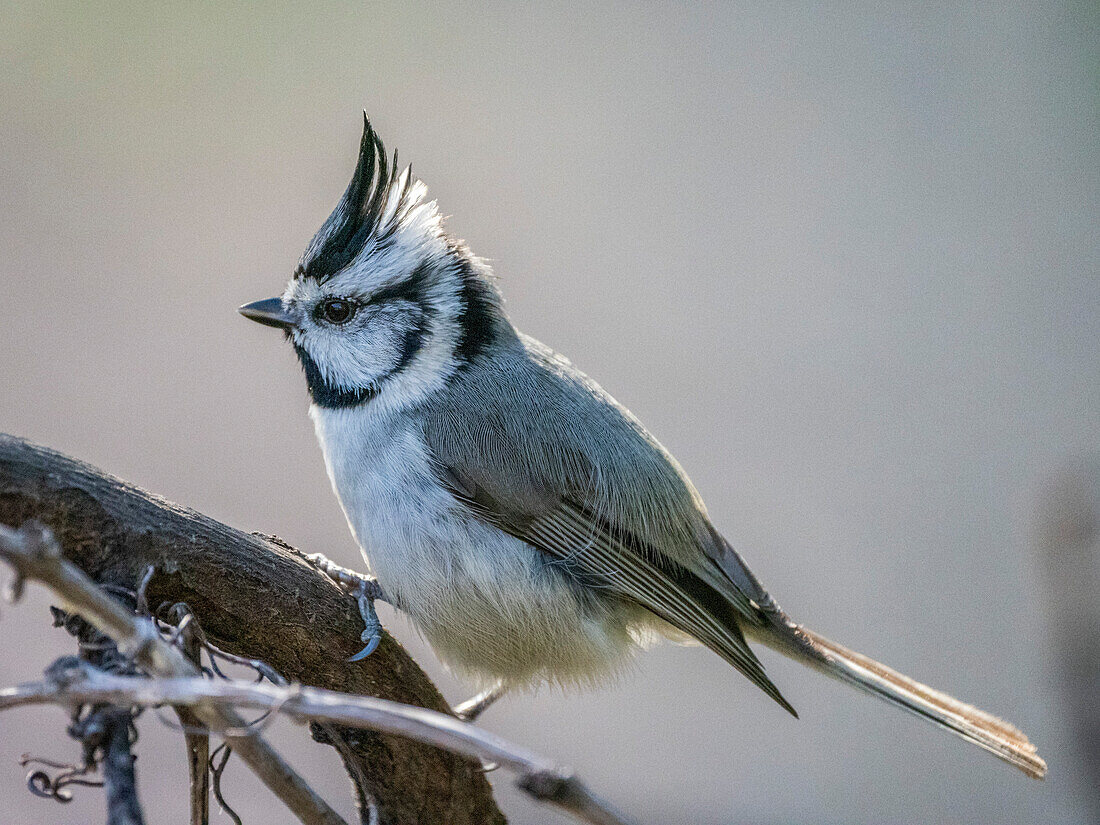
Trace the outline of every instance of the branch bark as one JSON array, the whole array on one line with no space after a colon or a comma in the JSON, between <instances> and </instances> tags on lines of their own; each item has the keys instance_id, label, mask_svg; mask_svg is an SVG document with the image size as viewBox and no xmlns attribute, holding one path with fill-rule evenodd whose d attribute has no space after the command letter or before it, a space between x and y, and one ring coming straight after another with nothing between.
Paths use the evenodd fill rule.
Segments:
<instances>
[{"instance_id":1,"label":"branch bark","mask_svg":"<svg viewBox=\"0 0 1100 825\"><path fill-rule=\"evenodd\" d=\"M448 706L429 679L391 637L385 635L379 648L363 662L349 666L344 660L356 651L361 628L356 602L283 542L242 532L164 500L56 452L8 435L0 435L0 522L17 525L34 518L52 529L66 557L98 583L133 588L150 564L157 570L147 589L150 604L188 602L212 640L230 652L265 661L290 681L347 693L374 696L448 713ZM432 822L442 825L502 825L505 821L477 762L402 737L350 728L337 728L345 744L339 749L352 776L361 778L386 825Z\"/></svg>"}]
</instances>

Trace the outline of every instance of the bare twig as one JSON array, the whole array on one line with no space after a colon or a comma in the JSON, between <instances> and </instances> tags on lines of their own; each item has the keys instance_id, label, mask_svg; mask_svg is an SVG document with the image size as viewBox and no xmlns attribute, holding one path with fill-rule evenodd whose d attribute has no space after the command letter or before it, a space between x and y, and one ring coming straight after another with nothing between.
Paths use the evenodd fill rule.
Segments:
<instances>
[{"instance_id":1,"label":"bare twig","mask_svg":"<svg viewBox=\"0 0 1100 825\"><path fill-rule=\"evenodd\" d=\"M149 674L166 677L194 677L200 674L180 651L162 639L151 621L141 620L108 595L80 570L62 559L59 547L47 531L32 524L16 530L0 526L0 557L12 564L19 579L36 579L47 585L61 598L69 612L77 613L116 643L121 651L128 654ZM347 825L344 821L260 735L244 733L247 723L233 710L224 706L202 705L194 707L196 715L208 726L223 731L238 755L302 822L308 825Z\"/></svg>"},{"instance_id":2,"label":"bare twig","mask_svg":"<svg viewBox=\"0 0 1100 825\"><path fill-rule=\"evenodd\" d=\"M21 767L32 767L26 778L28 790L36 796L55 800L65 804L72 800L72 793L67 788L73 784L88 787L102 787L103 781L87 777L96 769L94 764L75 765L23 754L20 760ZM61 773L51 776L44 768L61 769Z\"/></svg>"},{"instance_id":3,"label":"bare twig","mask_svg":"<svg viewBox=\"0 0 1100 825\"><path fill-rule=\"evenodd\" d=\"M192 708L176 707L176 713L184 730L185 746L188 763L190 825L209 825L209 765L210 751L208 730ZM176 631L180 639L182 650L187 658L196 668L201 670L202 643L193 616L184 605L178 604L172 610L176 621Z\"/></svg>"},{"instance_id":4,"label":"bare twig","mask_svg":"<svg viewBox=\"0 0 1100 825\"><path fill-rule=\"evenodd\" d=\"M209 734L206 726L191 708L178 707L176 711L181 725L184 729L185 747L188 764L189 788L190 825L209 825Z\"/></svg>"},{"instance_id":5,"label":"bare twig","mask_svg":"<svg viewBox=\"0 0 1100 825\"><path fill-rule=\"evenodd\" d=\"M88 706L74 706L73 721L67 733L81 741L84 753L83 758L86 766L99 765L105 794L108 825L144 825L144 817L138 798L136 774L132 749L138 738L134 720L141 711L129 706L95 704ZM131 676L138 675L133 662L119 651L114 642L80 617L53 608L55 620L78 639L80 658L64 657L47 669L47 679L74 667Z\"/></svg>"},{"instance_id":6,"label":"bare twig","mask_svg":"<svg viewBox=\"0 0 1100 825\"><path fill-rule=\"evenodd\" d=\"M537 799L561 807L586 822L602 825L621 825L629 820L591 793L576 777L540 756L449 715L379 699L293 685L285 686L236 680L226 681L196 678L150 679L117 675L84 669L75 671L59 681L26 684L0 692L0 710L19 705L49 703L67 705L93 702L140 706L206 706L248 708L281 713L299 721L335 723L347 727L377 730L410 738L472 758L491 761L517 774L519 787Z\"/></svg>"},{"instance_id":7,"label":"bare twig","mask_svg":"<svg viewBox=\"0 0 1100 825\"><path fill-rule=\"evenodd\" d=\"M133 725L134 711L131 705L116 706L99 703L79 703L72 706L72 720L67 729L68 734L82 744L82 764L72 765L24 755L21 764L40 766L28 775L28 786L32 793L65 803L73 798L67 787L74 785L104 788L107 806L107 825L144 825L144 819L138 799L132 746L136 740L136 730ZM74 657L63 657L47 669L47 684L52 684L56 675L84 669L102 673L107 672ZM51 777L42 767L63 769L61 773ZM102 779L92 778L98 768Z\"/></svg>"}]
</instances>

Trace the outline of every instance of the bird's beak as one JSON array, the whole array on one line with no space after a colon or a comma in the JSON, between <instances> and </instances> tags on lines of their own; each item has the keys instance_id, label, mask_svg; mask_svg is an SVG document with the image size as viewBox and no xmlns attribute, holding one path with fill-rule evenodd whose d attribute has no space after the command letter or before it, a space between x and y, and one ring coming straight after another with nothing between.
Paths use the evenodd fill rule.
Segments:
<instances>
[{"instance_id":1,"label":"bird's beak","mask_svg":"<svg viewBox=\"0 0 1100 825\"><path fill-rule=\"evenodd\" d=\"M271 298L247 304L238 308L238 312L245 317L264 325L280 328L285 330L294 326L294 319L285 311L281 298Z\"/></svg>"}]
</instances>

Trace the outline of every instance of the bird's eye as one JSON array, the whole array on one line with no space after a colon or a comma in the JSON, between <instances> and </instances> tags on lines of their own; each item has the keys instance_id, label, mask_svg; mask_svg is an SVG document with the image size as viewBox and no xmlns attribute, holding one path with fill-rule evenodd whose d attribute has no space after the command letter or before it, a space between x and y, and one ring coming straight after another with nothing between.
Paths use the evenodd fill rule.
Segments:
<instances>
[{"instance_id":1,"label":"bird's eye","mask_svg":"<svg viewBox=\"0 0 1100 825\"><path fill-rule=\"evenodd\" d=\"M335 325L339 325L345 323L351 319L355 312L356 306L353 302L345 299L334 299L325 300L320 306L320 314L325 321Z\"/></svg>"}]
</instances>

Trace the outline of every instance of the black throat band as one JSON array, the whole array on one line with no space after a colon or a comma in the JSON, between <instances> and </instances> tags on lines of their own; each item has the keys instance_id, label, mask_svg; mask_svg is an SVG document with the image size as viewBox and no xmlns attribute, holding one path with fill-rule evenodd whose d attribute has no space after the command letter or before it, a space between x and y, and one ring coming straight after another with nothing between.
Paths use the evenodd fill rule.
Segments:
<instances>
[{"instance_id":1,"label":"black throat band","mask_svg":"<svg viewBox=\"0 0 1100 825\"><path fill-rule=\"evenodd\" d=\"M326 382L317 364L306 350L295 342L294 348L304 371L308 388L312 401L320 407L331 409L350 408L366 403L378 394L378 386L374 385L352 389L336 388Z\"/></svg>"}]
</instances>

